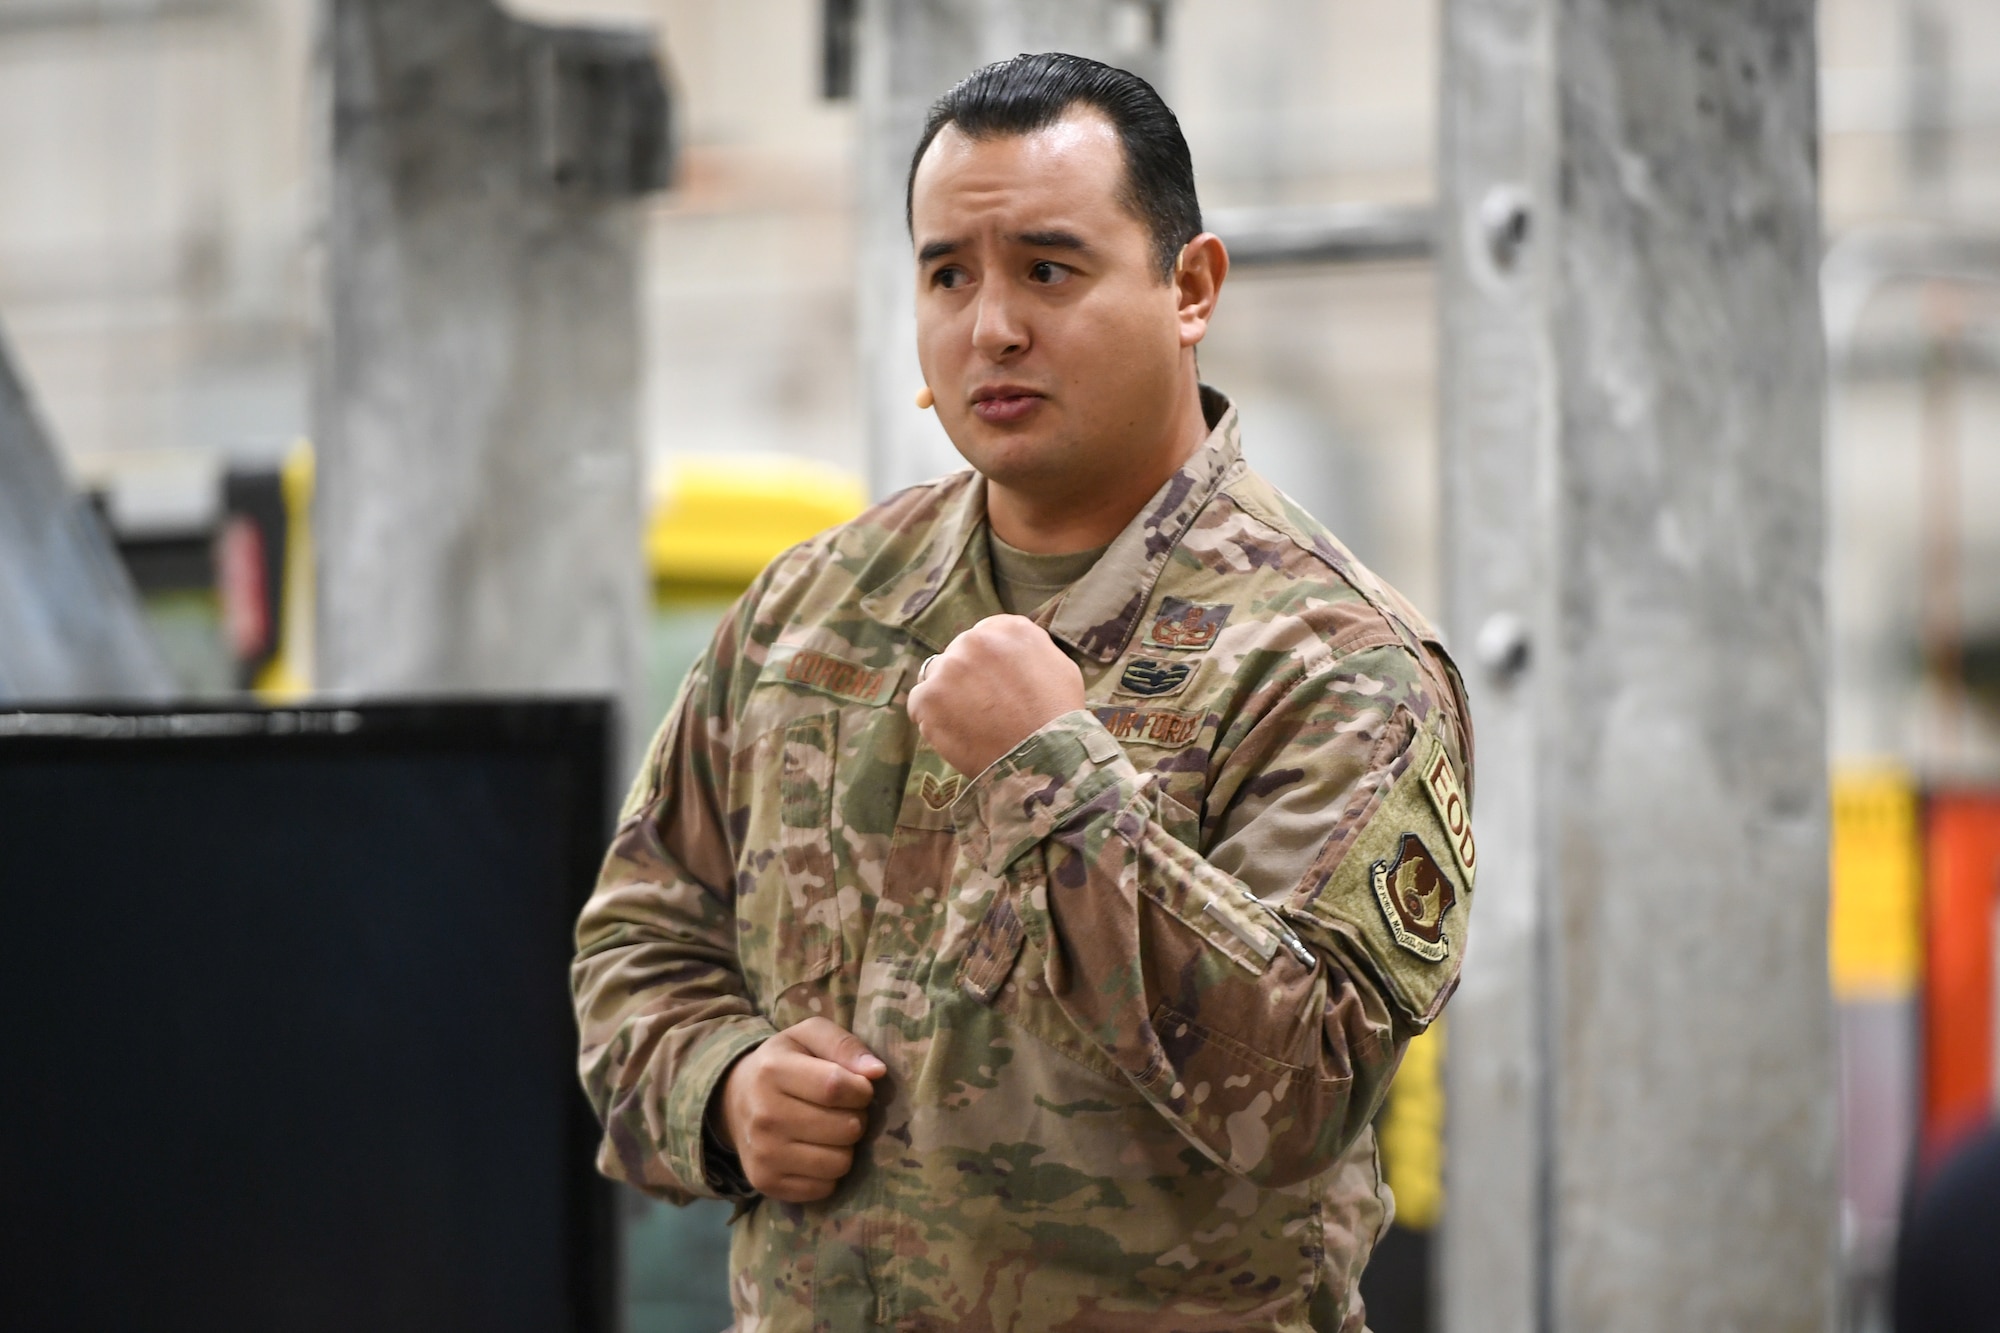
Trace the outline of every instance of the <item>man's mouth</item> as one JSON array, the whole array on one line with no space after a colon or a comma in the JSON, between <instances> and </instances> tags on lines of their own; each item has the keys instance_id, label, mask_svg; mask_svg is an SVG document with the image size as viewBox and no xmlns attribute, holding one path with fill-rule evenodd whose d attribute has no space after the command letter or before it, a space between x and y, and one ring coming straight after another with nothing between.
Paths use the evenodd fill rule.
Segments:
<instances>
[{"instance_id":1,"label":"man's mouth","mask_svg":"<svg viewBox=\"0 0 2000 1333\"><path fill-rule=\"evenodd\" d=\"M1043 400L1043 396L1019 385L986 386L973 394L972 409L980 419L991 424L1004 424L1021 420L1036 409Z\"/></svg>"}]
</instances>

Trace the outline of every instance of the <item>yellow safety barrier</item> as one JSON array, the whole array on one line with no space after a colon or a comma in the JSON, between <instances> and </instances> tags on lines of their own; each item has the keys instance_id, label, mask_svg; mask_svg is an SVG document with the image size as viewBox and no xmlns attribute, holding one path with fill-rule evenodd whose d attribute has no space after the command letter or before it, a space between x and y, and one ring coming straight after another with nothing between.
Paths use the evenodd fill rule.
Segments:
<instances>
[{"instance_id":1,"label":"yellow safety barrier","mask_svg":"<svg viewBox=\"0 0 2000 1333\"><path fill-rule=\"evenodd\" d=\"M663 592L737 590L747 586L773 557L794 544L860 514L868 501L861 479L832 466L809 460L768 456L692 457L672 459L663 474L646 532L646 554L656 587Z\"/></svg>"}]
</instances>

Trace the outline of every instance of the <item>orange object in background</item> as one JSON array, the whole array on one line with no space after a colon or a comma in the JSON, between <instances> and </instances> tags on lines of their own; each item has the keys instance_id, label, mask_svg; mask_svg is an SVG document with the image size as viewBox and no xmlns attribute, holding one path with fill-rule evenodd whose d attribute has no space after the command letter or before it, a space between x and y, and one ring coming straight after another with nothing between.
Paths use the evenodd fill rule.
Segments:
<instances>
[{"instance_id":1,"label":"orange object in background","mask_svg":"<svg viewBox=\"0 0 2000 1333\"><path fill-rule=\"evenodd\" d=\"M1925 915L1923 1168L1929 1170L1967 1133L1993 1118L1995 1107L1995 993L1996 913L2000 913L2000 792L1946 792L1931 795L1926 824L1927 885Z\"/></svg>"}]
</instances>

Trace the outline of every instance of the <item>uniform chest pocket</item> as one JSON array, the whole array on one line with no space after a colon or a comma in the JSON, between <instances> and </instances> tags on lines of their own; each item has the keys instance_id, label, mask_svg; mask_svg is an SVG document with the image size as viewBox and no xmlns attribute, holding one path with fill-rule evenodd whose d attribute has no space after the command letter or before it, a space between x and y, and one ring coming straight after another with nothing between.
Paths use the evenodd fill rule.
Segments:
<instances>
[{"instance_id":1,"label":"uniform chest pocket","mask_svg":"<svg viewBox=\"0 0 2000 1333\"><path fill-rule=\"evenodd\" d=\"M739 759L748 786L750 811L738 899L739 954L767 1012L776 1021L781 1000L793 999L813 1013L809 998L789 996L791 989L825 976L839 967L843 957L834 796L840 715L830 712L796 719L758 739Z\"/></svg>"}]
</instances>

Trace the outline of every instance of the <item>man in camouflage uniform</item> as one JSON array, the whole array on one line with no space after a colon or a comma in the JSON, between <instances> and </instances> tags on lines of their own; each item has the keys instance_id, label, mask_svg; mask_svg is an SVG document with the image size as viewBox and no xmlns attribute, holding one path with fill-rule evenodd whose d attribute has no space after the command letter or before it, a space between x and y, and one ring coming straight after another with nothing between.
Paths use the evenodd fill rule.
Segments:
<instances>
[{"instance_id":1,"label":"man in camouflage uniform","mask_svg":"<svg viewBox=\"0 0 2000 1333\"><path fill-rule=\"evenodd\" d=\"M1200 232L1186 150L1172 116L1139 79L1070 57L1042 55L982 69L935 108L911 175L921 363L942 421L976 469L908 490L775 560L728 616L659 732L581 924L574 977L585 1085L604 1119L603 1170L659 1197L738 1199L730 1278L739 1329L1360 1330L1359 1272L1391 1213L1369 1126L1407 1040L1435 1020L1456 980L1473 886L1468 723L1456 674L1421 616L1242 460L1235 409L1195 379L1194 354L1228 265L1220 241Z\"/></svg>"}]
</instances>

